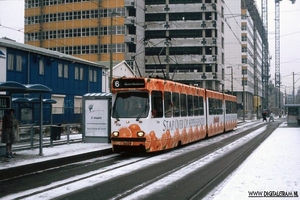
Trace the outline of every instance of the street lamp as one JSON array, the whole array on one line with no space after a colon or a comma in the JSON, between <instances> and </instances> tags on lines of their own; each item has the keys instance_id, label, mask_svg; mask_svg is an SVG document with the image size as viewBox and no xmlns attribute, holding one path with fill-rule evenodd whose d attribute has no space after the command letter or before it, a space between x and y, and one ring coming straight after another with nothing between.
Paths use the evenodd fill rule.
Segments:
<instances>
[{"instance_id":1,"label":"street lamp","mask_svg":"<svg viewBox=\"0 0 300 200\"><path fill-rule=\"evenodd\" d=\"M232 66L228 66L227 68L231 68L231 92L233 96L233 70Z\"/></svg>"},{"instance_id":2,"label":"street lamp","mask_svg":"<svg viewBox=\"0 0 300 200\"><path fill-rule=\"evenodd\" d=\"M111 13L110 26L110 71L109 86L110 92L112 92L112 86L113 70L113 32L112 34L113 30L113 16L119 15L119 13L113 12Z\"/></svg>"},{"instance_id":3,"label":"street lamp","mask_svg":"<svg viewBox=\"0 0 300 200\"><path fill-rule=\"evenodd\" d=\"M243 78L242 79L243 93L243 122L245 122L245 87L244 74L245 74L243 69L242 67L242 72Z\"/></svg>"}]
</instances>

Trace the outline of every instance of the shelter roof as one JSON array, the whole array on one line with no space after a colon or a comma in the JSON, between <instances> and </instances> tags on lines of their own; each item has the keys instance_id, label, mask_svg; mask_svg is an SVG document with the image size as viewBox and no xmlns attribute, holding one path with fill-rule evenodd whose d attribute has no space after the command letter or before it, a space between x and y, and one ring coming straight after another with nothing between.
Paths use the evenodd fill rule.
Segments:
<instances>
[{"instance_id":1,"label":"shelter roof","mask_svg":"<svg viewBox=\"0 0 300 200\"><path fill-rule=\"evenodd\" d=\"M12 102L17 103L39 103L39 98L12 98ZM53 104L57 103L57 101L52 99L43 99L43 103Z\"/></svg>"},{"instance_id":2,"label":"shelter roof","mask_svg":"<svg viewBox=\"0 0 300 200\"><path fill-rule=\"evenodd\" d=\"M83 96L88 97L110 97L113 95L110 93L86 93L88 94L84 94Z\"/></svg>"},{"instance_id":3,"label":"shelter roof","mask_svg":"<svg viewBox=\"0 0 300 200\"><path fill-rule=\"evenodd\" d=\"M12 81L8 81L4 82L0 82L0 91L5 91L11 93L45 93L53 91L48 87L44 85L40 84L23 84L18 82Z\"/></svg>"}]
</instances>

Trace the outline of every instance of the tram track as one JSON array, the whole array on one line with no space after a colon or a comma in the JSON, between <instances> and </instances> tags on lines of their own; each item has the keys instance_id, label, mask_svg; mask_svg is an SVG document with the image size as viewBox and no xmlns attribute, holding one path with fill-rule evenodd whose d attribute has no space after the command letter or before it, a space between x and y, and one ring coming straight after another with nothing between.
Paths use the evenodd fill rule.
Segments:
<instances>
[{"instance_id":1,"label":"tram track","mask_svg":"<svg viewBox=\"0 0 300 200\"><path fill-rule=\"evenodd\" d=\"M236 169L237 169L242 162L246 160L257 147L267 138L273 133L280 124L281 123L277 123L270 128L269 128L261 134L260 134L253 138L247 143L246 144L241 146L234 150L230 156L231 157L229 160L229 155L222 157L214 163L206 167L212 169L213 165L218 165L218 163L222 163L223 165L218 166L222 166L215 175L210 178L211 179L206 179L206 183L204 183L196 193L189 198L190 200L203 199L209 192L223 181L230 174ZM226 164L225 166L224 164L225 162Z\"/></svg>"},{"instance_id":2,"label":"tram track","mask_svg":"<svg viewBox=\"0 0 300 200\"><path fill-rule=\"evenodd\" d=\"M105 156L101 158L91 159L91 160L74 163L65 166L61 166L58 168L54 168L26 175L21 177L17 177L9 180L5 180L0 182L4 186L0 189L4 191L1 194L2 196L9 195L6 197L16 199L14 198L21 199L26 198L42 193L46 191L53 190L60 187L87 179L94 176L100 175L104 173L108 173L113 170L124 167L131 164L147 159L146 157L138 158L140 157L130 159L121 155L114 154L114 155ZM20 192L16 195L9 196L11 186L16 184L16 182L19 186L23 186L23 188L18 188ZM33 192L27 189L26 184L22 184L24 180L31 183L30 187L34 187L35 191ZM70 170L76 172L71 174L69 172L68 176L60 176L60 175ZM41 175L43 178L43 184L40 184ZM82 169L86 168L87 170ZM100 170L96 169L100 168Z\"/></svg>"},{"instance_id":3,"label":"tram track","mask_svg":"<svg viewBox=\"0 0 300 200\"><path fill-rule=\"evenodd\" d=\"M105 199L135 199L131 197L132 193L138 193L149 186L164 179L166 177L170 176L196 161L201 159L205 159L206 156L231 143L238 139L243 137L260 128L266 126L266 124L258 124L258 125L247 130L233 135L212 144L204 145L200 145L201 147L196 146L204 142L185 146L182 149L186 148L190 148L186 154L180 153L181 149L182 148L168 152L171 154L165 161L161 161L151 165L151 159L155 159L160 160L159 155L144 161L149 164L141 162L137 163L141 165L140 169L135 168L130 171L125 170L122 175L117 177L112 180L108 180L104 182L100 182L97 184L97 188L101 188L101 196ZM95 197L95 190L92 188L83 191L77 192L58 198L59 199L79 199L84 197L91 198ZM162 194L169 194L173 192L165 192L161 190L163 192L157 191L149 196L153 195L158 199L175 199ZM213 140L219 136L217 136L203 141ZM136 199L144 199L144 198L140 196ZM162 154L161 156L169 155L167 154ZM161 196L164 198L160 198L156 196ZM111 188L107 190L103 188ZM145 199L148 199L146 196Z\"/></svg>"},{"instance_id":4,"label":"tram track","mask_svg":"<svg viewBox=\"0 0 300 200\"><path fill-rule=\"evenodd\" d=\"M95 182L97 188L101 188L101 198L106 199L128 199L133 193L137 193L145 188L154 184L180 171L211 154L219 150L221 152L222 148L229 145L235 141L246 136L256 130L265 126L265 123L259 123L246 130L235 133L227 133L198 142L170 151L159 154L152 154L144 156L122 155L115 154L108 156L106 160L91 160L85 162L71 164L59 171L66 171L70 169L73 171L83 167L87 168L89 172L82 172L81 175L77 175L72 178L51 180L49 184L44 184L44 186L37 187L34 192L24 189L17 198L27 198L31 199L38 198L46 194L53 193L64 190L69 191L62 195L51 197L58 199L80 199L84 198L95 199L97 190L92 187L84 187L84 182ZM201 174L207 174L205 180L201 183L193 184L185 179L195 180L198 175L198 170L192 173L192 179L189 174L183 180L170 184L170 186L153 193L156 199L174 199L174 197L164 194L170 194L171 187L175 188L188 184L197 185L197 187L191 187L188 198L193 199L197 199L204 196L217 184L221 181L243 161L264 139L262 137L260 141L255 142L260 135L267 137L267 133L263 133L248 141L249 144L253 140L253 144L245 145L244 153L238 153L236 158L228 158L224 155L200 169ZM208 172L218 163L228 163L221 169L215 169L216 173ZM272 130L268 130L269 135L278 126L274 126ZM76 189L76 186L82 182L82 187ZM187 199L187 194L181 194L184 199ZM97 169L91 170L90 166L96 166ZM143 199L150 199L148 196ZM240 152L242 150L236 150L236 152ZM75 190L71 189L75 186ZM52 172L57 174L57 171ZM186 181L186 184L181 183Z\"/></svg>"},{"instance_id":5,"label":"tram track","mask_svg":"<svg viewBox=\"0 0 300 200\"><path fill-rule=\"evenodd\" d=\"M222 181L246 159L257 146L259 144L273 132L273 130L263 131L263 133L256 136L243 145L233 150L234 151L228 150L230 143L224 144L214 151L213 150L201 155L201 157L193 159L190 162L164 174L143 184L137 188L127 191L128 195L126 194L115 196L110 199L150 199L154 197L157 199L201 199L218 184ZM204 160L210 159L212 157L216 157L211 159L211 161L203 165ZM187 170L194 171L190 173L186 173ZM174 180L172 176L178 178L178 180ZM239 157L234 156L230 154L237 154ZM209 154L215 154L214 153L219 155L212 156ZM266 125L264 124L258 128L261 128ZM136 190L142 188L141 192ZM156 180L159 183L153 184ZM184 192L179 189L184 188ZM177 191L173 191L175 187ZM227 156L231 157L229 160ZM154 187L156 189L151 191ZM151 195L147 192L150 191ZM262 139L256 139L258 138L264 138ZM177 177L181 175L181 178ZM239 153L244 151L244 153Z\"/></svg>"},{"instance_id":6,"label":"tram track","mask_svg":"<svg viewBox=\"0 0 300 200\"><path fill-rule=\"evenodd\" d=\"M260 124L248 130L238 134L236 134L226 138L218 143L215 143L211 145L209 145L205 147L201 150L202 153L197 157L173 169L157 176L150 180L139 185L123 193L113 197L113 198L110 199L121 199L125 198L125 199L133 193L138 191L156 182L157 181L161 180L166 177L173 174L175 172L183 169L187 166L199 160L204 158L210 154L211 154L228 145L234 141L246 136L255 130L265 126L265 124ZM205 190L201 190L198 195L198 192L195 194L195 198L196 196L204 193ZM161 199L166 199L167 197L165 196ZM195 149L194 153L198 151L196 150ZM217 147L216 144L220 144ZM182 158L178 159L182 161ZM209 138L208 140L212 139L213 138ZM215 136L216 138L219 136ZM204 188L202 189L205 189L205 185ZM174 167L174 165L171 166ZM213 181L212 184L214 183Z\"/></svg>"}]
</instances>

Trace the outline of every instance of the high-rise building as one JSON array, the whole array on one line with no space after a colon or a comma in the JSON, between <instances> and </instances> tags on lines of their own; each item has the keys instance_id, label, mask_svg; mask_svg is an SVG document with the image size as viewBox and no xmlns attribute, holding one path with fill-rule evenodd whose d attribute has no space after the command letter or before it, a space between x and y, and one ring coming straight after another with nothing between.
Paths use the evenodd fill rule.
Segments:
<instances>
[{"instance_id":1,"label":"high-rise building","mask_svg":"<svg viewBox=\"0 0 300 200\"><path fill-rule=\"evenodd\" d=\"M224 85L223 81L224 71L224 2L215 0L196 0L192 1L176 0L147 0L145 12L146 20L145 34L146 54L145 60L146 74L152 76L161 76L182 82L188 84L211 89L219 91L223 91Z\"/></svg>"},{"instance_id":2,"label":"high-rise building","mask_svg":"<svg viewBox=\"0 0 300 200\"><path fill-rule=\"evenodd\" d=\"M144 1L126 0L32 0L25 0L25 43L36 46L41 47L75 56L87 60L97 62L119 62L125 60L130 64L135 71L139 71L144 75L144 46L142 40L144 37ZM139 70L137 70L135 66L139 66Z\"/></svg>"},{"instance_id":3,"label":"high-rise building","mask_svg":"<svg viewBox=\"0 0 300 200\"><path fill-rule=\"evenodd\" d=\"M262 52L262 45L264 37L264 33L261 19L258 13L257 7L255 6L254 2L247 4L243 1L229 0L226 1L225 12L225 58L225 92L231 92L237 96L238 106L241 110L245 109L246 113L249 118L254 114L260 114L262 110Z\"/></svg>"}]
</instances>

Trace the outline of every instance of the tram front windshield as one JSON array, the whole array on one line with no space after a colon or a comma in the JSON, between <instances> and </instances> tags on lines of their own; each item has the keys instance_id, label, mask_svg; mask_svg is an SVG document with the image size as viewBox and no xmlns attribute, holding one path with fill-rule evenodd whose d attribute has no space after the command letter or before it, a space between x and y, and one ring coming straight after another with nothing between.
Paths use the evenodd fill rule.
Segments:
<instances>
[{"instance_id":1,"label":"tram front windshield","mask_svg":"<svg viewBox=\"0 0 300 200\"><path fill-rule=\"evenodd\" d=\"M148 116L149 112L149 94L146 92L125 92L123 93L118 93L116 97L116 99L113 106L112 117L115 118L137 118L137 119L141 118L145 118Z\"/></svg>"}]
</instances>

